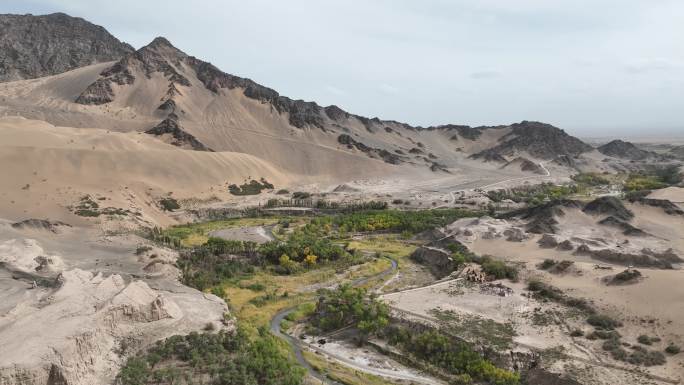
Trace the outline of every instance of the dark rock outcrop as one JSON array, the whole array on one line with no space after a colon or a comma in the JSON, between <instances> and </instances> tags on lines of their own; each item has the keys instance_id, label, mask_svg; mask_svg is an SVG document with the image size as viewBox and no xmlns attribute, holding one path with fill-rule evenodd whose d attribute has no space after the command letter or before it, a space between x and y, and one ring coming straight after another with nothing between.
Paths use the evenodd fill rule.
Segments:
<instances>
[{"instance_id":1,"label":"dark rock outcrop","mask_svg":"<svg viewBox=\"0 0 684 385\"><path fill-rule=\"evenodd\" d=\"M654 153L640 149L633 144L632 143L620 140L614 140L610 142L598 147L597 150L604 155L619 158L633 160L642 160L655 155Z\"/></svg>"},{"instance_id":2,"label":"dark rock outcrop","mask_svg":"<svg viewBox=\"0 0 684 385\"><path fill-rule=\"evenodd\" d=\"M684 216L684 211L678 206L672 202L668 200L660 199L644 198L640 198L635 201L641 204L659 208L663 209L663 211L669 215L679 215Z\"/></svg>"},{"instance_id":3,"label":"dark rock outcrop","mask_svg":"<svg viewBox=\"0 0 684 385\"><path fill-rule=\"evenodd\" d=\"M117 60L134 49L130 46L118 40L103 28L80 18L72 17L62 13L56 13L47 15L36 16L32 15L0 15L0 82L28 79L58 74L92 64Z\"/></svg>"},{"instance_id":4,"label":"dark rock outcrop","mask_svg":"<svg viewBox=\"0 0 684 385\"><path fill-rule=\"evenodd\" d=\"M552 161L552 162L561 166L562 166L570 168L574 168L573 169L577 167L577 164L575 160L572 156L566 155L561 155L557 157Z\"/></svg>"},{"instance_id":5,"label":"dark rock outcrop","mask_svg":"<svg viewBox=\"0 0 684 385\"><path fill-rule=\"evenodd\" d=\"M634 216L634 214L624 206L620 199L610 196L604 196L596 199L590 202L583 208L583 212L593 215L606 215L614 217L623 221L630 221Z\"/></svg>"},{"instance_id":6,"label":"dark rock outcrop","mask_svg":"<svg viewBox=\"0 0 684 385\"><path fill-rule=\"evenodd\" d=\"M598 222L599 224L609 226L616 227L622 230L624 235L635 236L641 236L648 234L642 230L635 227L624 220L617 218L613 216L609 216Z\"/></svg>"},{"instance_id":7,"label":"dark rock outcrop","mask_svg":"<svg viewBox=\"0 0 684 385\"><path fill-rule=\"evenodd\" d=\"M49 231L55 233L59 232L58 227L71 227L70 225L60 221L52 221L45 219L36 219L32 218L21 221L13 223L11 226L16 229L25 229L44 230Z\"/></svg>"},{"instance_id":8,"label":"dark rock outcrop","mask_svg":"<svg viewBox=\"0 0 684 385\"><path fill-rule=\"evenodd\" d=\"M213 151L198 140L194 136L183 130L178 120L178 116L172 112L161 122L158 125L147 131L145 133L159 137L168 136L170 137L170 144L180 147L188 147L191 149L199 151Z\"/></svg>"},{"instance_id":9,"label":"dark rock outcrop","mask_svg":"<svg viewBox=\"0 0 684 385\"><path fill-rule=\"evenodd\" d=\"M606 262L630 266L651 267L665 269L672 269L674 263L681 263L684 261L670 249L662 252L655 252L649 249L644 249L639 253L622 252L612 249L607 248L599 249L591 249L588 245L584 244L577 247L575 254L580 255L586 255L598 260Z\"/></svg>"},{"instance_id":10,"label":"dark rock outcrop","mask_svg":"<svg viewBox=\"0 0 684 385\"><path fill-rule=\"evenodd\" d=\"M404 157L388 151L384 149L379 149L370 147L361 142L357 141L347 134L342 134L338 136L338 143L345 145L350 149L355 148L365 153L370 157L382 159L384 162L395 165L403 163L405 161Z\"/></svg>"},{"instance_id":11,"label":"dark rock outcrop","mask_svg":"<svg viewBox=\"0 0 684 385\"><path fill-rule=\"evenodd\" d=\"M427 267L433 275L438 279L444 278L453 272L457 267L451 257L451 253L440 248L423 246L418 248L410 257L410 258L418 263Z\"/></svg>"},{"instance_id":12,"label":"dark rock outcrop","mask_svg":"<svg viewBox=\"0 0 684 385\"><path fill-rule=\"evenodd\" d=\"M565 215L563 208L580 208L582 204L576 200L557 200L533 207L528 207L506 213L499 216L504 219L517 217L523 220L527 220L526 229L527 233L542 234L556 234L558 230L556 217L561 217Z\"/></svg>"},{"instance_id":13,"label":"dark rock outcrop","mask_svg":"<svg viewBox=\"0 0 684 385\"><path fill-rule=\"evenodd\" d=\"M332 120L338 122L346 119L350 117L350 114L343 110L337 106L333 105L332 105L325 107L324 110L327 116Z\"/></svg>"},{"instance_id":14,"label":"dark rock outcrop","mask_svg":"<svg viewBox=\"0 0 684 385\"><path fill-rule=\"evenodd\" d=\"M542 175L546 175L546 173L542 167L538 164L533 162L526 158L522 157L518 157L513 160L507 163L500 168L511 168L518 167L521 171L525 172L529 172Z\"/></svg>"},{"instance_id":15,"label":"dark rock outcrop","mask_svg":"<svg viewBox=\"0 0 684 385\"><path fill-rule=\"evenodd\" d=\"M558 246L558 242L554 236L550 234L544 234L537 242L540 248L555 248Z\"/></svg>"}]
</instances>

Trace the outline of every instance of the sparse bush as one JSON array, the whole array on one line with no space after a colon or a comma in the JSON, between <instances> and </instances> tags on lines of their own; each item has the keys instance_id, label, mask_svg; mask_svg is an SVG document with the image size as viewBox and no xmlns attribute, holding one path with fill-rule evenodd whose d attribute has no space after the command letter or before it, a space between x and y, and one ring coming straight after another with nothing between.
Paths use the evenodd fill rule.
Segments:
<instances>
[{"instance_id":1,"label":"sparse bush","mask_svg":"<svg viewBox=\"0 0 684 385\"><path fill-rule=\"evenodd\" d=\"M251 180L239 186L235 184L231 184L228 188L230 193L234 195L256 195L260 194L263 190L272 189L274 188L274 185L270 183L263 178L259 179L261 181Z\"/></svg>"},{"instance_id":2,"label":"sparse bush","mask_svg":"<svg viewBox=\"0 0 684 385\"><path fill-rule=\"evenodd\" d=\"M587 323L588 323L598 329L609 330L613 330L618 327L622 327L622 323L606 315L602 314L591 314L587 319Z\"/></svg>"},{"instance_id":3,"label":"sparse bush","mask_svg":"<svg viewBox=\"0 0 684 385\"><path fill-rule=\"evenodd\" d=\"M485 259L481 265L483 272L489 276L493 276L497 279L502 279L507 278L515 281L518 277L518 271L516 267L509 265L502 261L490 259Z\"/></svg>"},{"instance_id":4,"label":"sparse bush","mask_svg":"<svg viewBox=\"0 0 684 385\"><path fill-rule=\"evenodd\" d=\"M653 341L650 339L652 338L647 335L643 335L643 334L638 336L637 340L640 344L647 345L652 345Z\"/></svg>"},{"instance_id":5,"label":"sparse bush","mask_svg":"<svg viewBox=\"0 0 684 385\"><path fill-rule=\"evenodd\" d=\"M615 275L612 280L612 283L616 284L627 283L640 278L642 275L638 270L634 269L627 269Z\"/></svg>"},{"instance_id":6,"label":"sparse bush","mask_svg":"<svg viewBox=\"0 0 684 385\"><path fill-rule=\"evenodd\" d=\"M581 337L585 334L584 333L583 331L579 329L574 329L570 334L571 337Z\"/></svg>"},{"instance_id":7,"label":"sparse bush","mask_svg":"<svg viewBox=\"0 0 684 385\"><path fill-rule=\"evenodd\" d=\"M265 285L264 285L260 283L254 283L247 285L245 288L255 292L259 291L263 291L266 289Z\"/></svg>"},{"instance_id":8,"label":"sparse bush","mask_svg":"<svg viewBox=\"0 0 684 385\"><path fill-rule=\"evenodd\" d=\"M173 198L168 197L160 200L159 203L163 210L168 211L173 211L181 208L177 200Z\"/></svg>"},{"instance_id":9,"label":"sparse bush","mask_svg":"<svg viewBox=\"0 0 684 385\"><path fill-rule=\"evenodd\" d=\"M587 339L593 340L597 339L608 340L619 340L621 337L620 333L614 330L604 330L598 329L600 330L595 330L587 336Z\"/></svg>"},{"instance_id":10,"label":"sparse bush","mask_svg":"<svg viewBox=\"0 0 684 385\"><path fill-rule=\"evenodd\" d=\"M673 343L671 343L665 348L665 352L672 355L676 355L676 354L680 353L681 350L679 346L678 346Z\"/></svg>"}]
</instances>

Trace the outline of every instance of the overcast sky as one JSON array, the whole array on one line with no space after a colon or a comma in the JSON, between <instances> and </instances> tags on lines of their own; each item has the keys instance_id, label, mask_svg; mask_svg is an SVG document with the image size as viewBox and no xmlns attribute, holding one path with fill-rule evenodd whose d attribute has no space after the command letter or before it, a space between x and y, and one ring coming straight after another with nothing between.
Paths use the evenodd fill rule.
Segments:
<instances>
[{"instance_id":1,"label":"overcast sky","mask_svg":"<svg viewBox=\"0 0 684 385\"><path fill-rule=\"evenodd\" d=\"M321 105L336 104L350 112L426 126L449 123L479 125L501 124L524 120L546 121L584 137L626 136L673 133L684 136L684 0L285 0L212 0L127 0L105 1L83 0L2 0L0 13L47 13L60 11L87 19L108 29L112 34L138 48L162 35L187 53L213 63L226 72L250 78L293 98L317 101Z\"/></svg>"}]
</instances>

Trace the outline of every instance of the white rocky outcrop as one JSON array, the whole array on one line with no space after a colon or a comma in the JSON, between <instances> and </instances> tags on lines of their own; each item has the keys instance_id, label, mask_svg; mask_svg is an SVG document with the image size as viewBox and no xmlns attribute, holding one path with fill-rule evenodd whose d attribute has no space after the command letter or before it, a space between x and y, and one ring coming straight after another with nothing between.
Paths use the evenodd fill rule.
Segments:
<instances>
[{"instance_id":1,"label":"white rocky outcrop","mask_svg":"<svg viewBox=\"0 0 684 385\"><path fill-rule=\"evenodd\" d=\"M118 274L106 276L74 268L60 274L57 279L60 285L57 289L34 288L30 297L23 296L8 312L0 314L0 385L44 385L49 384L74 385L106 384L112 382L125 358L141 347L166 337L201 329L207 322L220 323L226 310L225 303L219 299L179 285L172 291L158 291L139 279L128 283Z\"/></svg>"},{"instance_id":2,"label":"white rocky outcrop","mask_svg":"<svg viewBox=\"0 0 684 385\"><path fill-rule=\"evenodd\" d=\"M62 271L63 266L63 261L59 256L53 255L48 255L36 240L32 239L11 239L0 243L0 263L2 263L12 270L33 273L38 272L45 273Z\"/></svg>"}]
</instances>

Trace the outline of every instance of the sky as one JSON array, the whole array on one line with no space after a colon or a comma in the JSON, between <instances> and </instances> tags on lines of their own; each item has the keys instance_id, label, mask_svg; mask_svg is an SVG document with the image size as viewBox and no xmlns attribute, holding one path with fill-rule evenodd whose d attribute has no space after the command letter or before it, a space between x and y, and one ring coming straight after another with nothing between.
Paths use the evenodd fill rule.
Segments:
<instances>
[{"instance_id":1,"label":"sky","mask_svg":"<svg viewBox=\"0 0 684 385\"><path fill-rule=\"evenodd\" d=\"M60 11L87 19L137 48L162 35L188 54L213 63L226 72L254 80L292 98L316 101L322 105L334 104L356 114L425 126L442 124L495 125L528 120L546 121L582 137L684 136L684 0L440 0L193 0L128 0L106 1L82 0L2 0L0 13L42 14Z\"/></svg>"}]
</instances>

